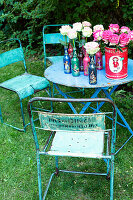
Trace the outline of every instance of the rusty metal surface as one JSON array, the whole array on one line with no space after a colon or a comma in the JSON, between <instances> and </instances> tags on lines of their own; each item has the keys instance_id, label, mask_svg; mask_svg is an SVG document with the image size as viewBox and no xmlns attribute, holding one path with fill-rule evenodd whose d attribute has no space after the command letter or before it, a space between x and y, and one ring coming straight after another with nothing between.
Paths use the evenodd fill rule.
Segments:
<instances>
[{"instance_id":1,"label":"rusty metal surface","mask_svg":"<svg viewBox=\"0 0 133 200\"><path fill-rule=\"evenodd\" d=\"M51 131L60 130L67 130L69 129L71 131L81 131L82 129L87 130L94 130L92 129L99 130L103 130L105 129L105 125L104 123L105 119L105 115L103 113L85 114L80 115L78 114L69 114L53 113L39 112L39 120L40 118L41 127L45 130L53 130Z\"/></svg>"},{"instance_id":2,"label":"rusty metal surface","mask_svg":"<svg viewBox=\"0 0 133 200\"><path fill-rule=\"evenodd\" d=\"M128 77L124 79L113 80L111 79L106 78L105 73L105 58L103 55L103 69L97 71L97 84L95 85L90 85L88 76L84 76L83 72L80 72L80 76L78 77L73 77L72 74L66 74L64 73L63 62L63 57L56 57L58 58L53 60L53 64L45 70L45 77L50 81L54 83L71 87L88 88L98 88L107 87L124 84L129 82L133 81L133 60L129 59L128 60Z\"/></svg>"}]
</instances>

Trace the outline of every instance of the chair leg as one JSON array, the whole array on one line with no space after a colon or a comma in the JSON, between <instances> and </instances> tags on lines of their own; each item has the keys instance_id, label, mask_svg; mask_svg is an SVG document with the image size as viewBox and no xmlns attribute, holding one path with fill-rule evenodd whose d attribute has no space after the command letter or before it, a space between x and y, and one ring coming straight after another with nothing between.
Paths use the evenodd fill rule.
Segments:
<instances>
[{"instance_id":1,"label":"chair leg","mask_svg":"<svg viewBox=\"0 0 133 200\"><path fill-rule=\"evenodd\" d=\"M2 113L1 110L1 105L0 108L0 115L1 123L3 123Z\"/></svg>"},{"instance_id":2,"label":"chair leg","mask_svg":"<svg viewBox=\"0 0 133 200\"><path fill-rule=\"evenodd\" d=\"M49 87L49 96L52 97L51 87ZM50 104L51 102L51 112L53 112L53 102L51 100Z\"/></svg>"},{"instance_id":3,"label":"chair leg","mask_svg":"<svg viewBox=\"0 0 133 200\"><path fill-rule=\"evenodd\" d=\"M23 123L24 132L26 132L26 129L24 117L24 113L23 109L22 100L20 100L20 104L21 112Z\"/></svg>"},{"instance_id":4,"label":"chair leg","mask_svg":"<svg viewBox=\"0 0 133 200\"><path fill-rule=\"evenodd\" d=\"M38 177L38 181L39 195L39 200L42 200L42 191L41 178L41 172L40 159L39 151L38 150L36 155L37 159L37 169Z\"/></svg>"},{"instance_id":5,"label":"chair leg","mask_svg":"<svg viewBox=\"0 0 133 200\"><path fill-rule=\"evenodd\" d=\"M111 166L110 177L110 200L113 200L113 192L114 178L114 156L112 156L111 161L110 165L111 164L110 168Z\"/></svg>"},{"instance_id":6,"label":"chair leg","mask_svg":"<svg viewBox=\"0 0 133 200\"><path fill-rule=\"evenodd\" d=\"M59 173L58 162L58 156L55 156L56 169L56 175L60 174Z\"/></svg>"},{"instance_id":7,"label":"chair leg","mask_svg":"<svg viewBox=\"0 0 133 200\"><path fill-rule=\"evenodd\" d=\"M106 179L109 180L110 178L110 160L108 158L107 163L107 174Z\"/></svg>"}]
</instances>

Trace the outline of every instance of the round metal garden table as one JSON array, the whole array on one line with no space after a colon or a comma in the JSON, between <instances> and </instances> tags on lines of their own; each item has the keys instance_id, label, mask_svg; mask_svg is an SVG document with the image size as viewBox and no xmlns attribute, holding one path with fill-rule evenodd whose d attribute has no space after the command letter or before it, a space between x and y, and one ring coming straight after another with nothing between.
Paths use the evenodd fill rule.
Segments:
<instances>
[{"instance_id":1,"label":"round metal garden table","mask_svg":"<svg viewBox=\"0 0 133 200\"><path fill-rule=\"evenodd\" d=\"M120 85L133 81L133 60L129 59L128 60L128 76L126 77L128 78L115 80L106 78L105 67L105 60L103 56L103 69L97 71L97 84L95 85L90 85L89 83L88 76L84 76L83 72L80 72L80 76L78 77L73 77L72 74L64 74L63 57L61 56L57 56L51 58L52 65L46 69L44 74L46 78L54 84L54 86L58 91L64 98L68 98L67 94L64 93L59 87L59 85L62 85L70 87L94 89L94 92L91 98L95 98L98 97L99 92L102 91L105 93L106 97L112 100L111 95L119 85ZM124 124L118 122L121 126L125 127L130 131L131 135L127 141L125 142L121 148L130 140L133 135L133 131L123 116L118 108L117 107L117 112ZM84 113L86 109L90 106L90 103L86 103L80 112L80 114ZM74 113L76 113L76 111L73 105L69 104L69 105ZM100 109L104 103L105 102L103 102L99 104L98 109ZM109 92L108 89L109 87L111 87Z\"/></svg>"}]
</instances>

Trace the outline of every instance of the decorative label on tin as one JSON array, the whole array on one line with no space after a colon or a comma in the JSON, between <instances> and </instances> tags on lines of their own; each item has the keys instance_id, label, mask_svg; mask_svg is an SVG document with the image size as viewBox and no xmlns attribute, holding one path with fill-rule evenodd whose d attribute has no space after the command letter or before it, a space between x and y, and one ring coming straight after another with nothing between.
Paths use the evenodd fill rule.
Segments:
<instances>
[{"instance_id":1,"label":"decorative label on tin","mask_svg":"<svg viewBox=\"0 0 133 200\"><path fill-rule=\"evenodd\" d=\"M127 75L128 63L128 48L123 46L122 51L121 51L117 49L117 52L115 48L113 48L105 47L105 65L106 77L112 79L121 79L126 78L128 74Z\"/></svg>"},{"instance_id":2,"label":"decorative label on tin","mask_svg":"<svg viewBox=\"0 0 133 200\"><path fill-rule=\"evenodd\" d=\"M122 58L119 56L112 56L111 58L110 56L109 62L109 66L110 70L114 73L118 73L122 70L123 64L123 62L124 58Z\"/></svg>"}]
</instances>

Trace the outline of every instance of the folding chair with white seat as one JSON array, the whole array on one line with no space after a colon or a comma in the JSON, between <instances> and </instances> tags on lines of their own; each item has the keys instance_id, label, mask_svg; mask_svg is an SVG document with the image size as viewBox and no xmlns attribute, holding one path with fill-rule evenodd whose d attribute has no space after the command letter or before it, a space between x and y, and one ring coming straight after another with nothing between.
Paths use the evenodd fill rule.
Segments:
<instances>
[{"instance_id":1,"label":"folding chair with white seat","mask_svg":"<svg viewBox=\"0 0 133 200\"><path fill-rule=\"evenodd\" d=\"M37 157L38 180L39 190L39 200L45 199L52 179L54 175L61 172L85 174L105 175L108 179L110 176L110 200L113 200L113 193L114 171L114 155L115 151L116 129L116 109L114 103L110 100L106 98L84 99L71 99L53 98L49 98L37 97L30 100L28 104L28 108L32 129L33 134L35 142ZM61 112L62 103L75 102L78 104L80 102L104 102L111 105L111 111L101 112L97 113L77 114L71 114L58 112L58 113L35 112L30 109L30 104L38 101L48 101L57 102L56 107L60 105L59 109ZM97 172L83 172L70 170L66 170L59 169L58 162L58 157L80 157L87 158L104 159L107 166L107 170L105 173ZM56 170L52 173L45 191L43 196L42 193L41 172L40 159L40 155L49 156L55 156L56 160ZM40 130L44 130L44 136L46 136L46 132L50 131L49 138L45 140L43 149L41 149L42 143L39 147L38 132ZM40 125L37 125L33 122L35 113L39 115ZM108 128L106 128L106 120L108 123Z\"/></svg>"}]
</instances>

